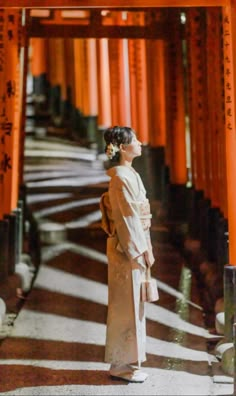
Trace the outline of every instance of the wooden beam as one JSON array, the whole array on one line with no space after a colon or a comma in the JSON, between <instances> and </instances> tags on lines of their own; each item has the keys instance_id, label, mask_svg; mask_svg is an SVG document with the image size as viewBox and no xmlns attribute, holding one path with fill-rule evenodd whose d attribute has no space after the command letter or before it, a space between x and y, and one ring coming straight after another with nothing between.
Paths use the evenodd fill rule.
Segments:
<instances>
[{"instance_id":1,"label":"wooden beam","mask_svg":"<svg viewBox=\"0 0 236 396\"><path fill-rule=\"evenodd\" d=\"M0 7L3 8L79 8L94 8L107 9L120 8L127 9L127 0L87 0L86 2L83 0L18 0L0 0ZM200 7L223 6L227 6L227 0L159 0L129 0L128 8L137 7L147 8L150 7Z\"/></svg>"},{"instance_id":2,"label":"wooden beam","mask_svg":"<svg viewBox=\"0 0 236 396\"><path fill-rule=\"evenodd\" d=\"M167 25L159 24L155 25L155 27L151 26L106 26L94 26L89 25L85 26L79 25L54 25L46 24L48 25L34 24L34 23L29 27L28 33L30 37L49 37L54 38L58 37L77 38L135 38L156 39L160 38L164 39L170 35L171 31L169 30Z\"/></svg>"}]
</instances>

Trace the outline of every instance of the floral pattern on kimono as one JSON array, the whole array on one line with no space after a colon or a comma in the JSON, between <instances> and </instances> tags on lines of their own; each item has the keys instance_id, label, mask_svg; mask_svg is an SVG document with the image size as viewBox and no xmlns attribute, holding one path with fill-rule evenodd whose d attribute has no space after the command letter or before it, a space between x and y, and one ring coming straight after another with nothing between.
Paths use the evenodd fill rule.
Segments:
<instances>
[{"instance_id":1,"label":"floral pattern on kimono","mask_svg":"<svg viewBox=\"0 0 236 396\"><path fill-rule=\"evenodd\" d=\"M146 327L145 308L144 303L140 301L140 285L142 280L145 276L145 271L146 265L144 260L143 253L149 249L152 249L149 230L150 224L150 215L148 216L147 221L143 223L140 213L138 209L140 203L145 203L148 207L149 203L146 197L146 192L141 179L137 172L132 168L120 165L110 169L107 173L111 178L109 185L108 193L104 194L101 199L102 220L103 228L107 233L108 281L109 288L105 357L105 361L110 363L121 364L140 363L146 360Z\"/></svg>"}]
</instances>

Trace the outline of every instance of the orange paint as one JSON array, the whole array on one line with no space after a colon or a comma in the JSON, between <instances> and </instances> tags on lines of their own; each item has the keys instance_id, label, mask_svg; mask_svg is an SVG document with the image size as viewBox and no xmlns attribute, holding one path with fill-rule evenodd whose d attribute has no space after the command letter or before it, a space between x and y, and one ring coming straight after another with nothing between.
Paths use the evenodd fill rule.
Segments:
<instances>
[{"instance_id":1,"label":"orange paint","mask_svg":"<svg viewBox=\"0 0 236 396\"><path fill-rule=\"evenodd\" d=\"M0 96L2 99L5 93L5 77L6 65L5 61L6 39L6 29L4 29L5 21L5 11L2 9L0 9L0 26L1 30L4 33L0 39L1 46L0 55L1 62L0 73ZM3 167L1 165L0 170L0 219L3 219L4 214L4 198L5 194L4 187L4 181L5 175ZM4 159L5 146L4 141L4 132L1 128L0 133L0 162L1 164ZM0 123L4 122L3 107L3 100L1 104Z\"/></svg>"},{"instance_id":2,"label":"orange paint","mask_svg":"<svg viewBox=\"0 0 236 396\"><path fill-rule=\"evenodd\" d=\"M20 134L20 63L18 51L20 44L20 37L19 35L21 23L21 12L17 9L13 11L7 10L5 20L6 24L5 27L6 37L5 35L6 51L5 55L6 59L5 86L5 125L11 125L11 132L5 134L5 148L4 153L6 161L6 171L4 177L4 213L8 214L17 207L19 192L19 156L20 144L19 145Z\"/></svg>"},{"instance_id":3,"label":"orange paint","mask_svg":"<svg viewBox=\"0 0 236 396\"><path fill-rule=\"evenodd\" d=\"M67 77L65 64L67 60L65 56L65 40L60 38L58 39L54 39L54 44L55 48L54 57L55 55L54 61L56 66L55 71L55 85L59 85L60 86L61 98L64 102L67 98Z\"/></svg>"},{"instance_id":4,"label":"orange paint","mask_svg":"<svg viewBox=\"0 0 236 396\"><path fill-rule=\"evenodd\" d=\"M31 54L30 59L30 68L31 74L35 77L37 77L43 74L47 73L48 68L47 59L47 41L46 39L38 38L31 38L30 41Z\"/></svg>"},{"instance_id":5,"label":"orange paint","mask_svg":"<svg viewBox=\"0 0 236 396\"><path fill-rule=\"evenodd\" d=\"M229 241L229 261L230 265L236 265L236 245L235 241L236 231L236 187L235 183L236 167L236 129L235 106L235 78L236 56L236 50L234 41L236 32L235 28L236 18L236 7L235 4L223 8L223 37L224 59L225 102L225 126L226 148L226 163L227 185L228 207L228 219Z\"/></svg>"},{"instance_id":6,"label":"orange paint","mask_svg":"<svg viewBox=\"0 0 236 396\"><path fill-rule=\"evenodd\" d=\"M70 93L70 97L69 99L71 103L71 104L75 105L75 84L74 65L74 44L73 39L65 39L65 49L64 47L65 53L65 60L66 58L65 67L65 71L67 78L68 85Z\"/></svg>"},{"instance_id":7,"label":"orange paint","mask_svg":"<svg viewBox=\"0 0 236 396\"><path fill-rule=\"evenodd\" d=\"M109 60L108 49L108 39L102 39L97 41L97 46L98 62L97 66L98 76L98 102L99 114L98 123L103 126L108 127L112 125L111 104L110 76Z\"/></svg>"},{"instance_id":8,"label":"orange paint","mask_svg":"<svg viewBox=\"0 0 236 396\"><path fill-rule=\"evenodd\" d=\"M178 13L173 15L171 21L173 32L172 38L169 44L169 98L170 111L169 116L168 143L170 147L170 179L173 184L186 184L187 180L186 149L185 122L185 111L184 88L183 54Z\"/></svg>"},{"instance_id":9,"label":"orange paint","mask_svg":"<svg viewBox=\"0 0 236 396\"><path fill-rule=\"evenodd\" d=\"M148 103L147 64L146 41L143 39L136 39L129 42L129 47L130 55L129 59L130 65L129 64L131 74L130 78L131 96L131 104L132 126L136 129L137 135L140 140L143 144L148 144L150 139L149 136L149 118ZM145 26L145 16L143 12L137 12L131 17L134 23L141 26Z\"/></svg>"},{"instance_id":10,"label":"orange paint","mask_svg":"<svg viewBox=\"0 0 236 396\"><path fill-rule=\"evenodd\" d=\"M74 66L75 86L75 107L81 111L83 110L83 103L84 105L83 96L83 89L84 83L83 79L84 79L83 73L84 69L83 44L83 40L81 39L74 39Z\"/></svg>"},{"instance_id":11,"label":"orange paint","mask_svg":"<svg viewBox=\"0 0 236 396\"><path fill-rule=\"evenodd\" d=\"M96 40L94 39L88 39L87 42L87 62L88 72L87 70L88 76L88 107L87 114L90 115L96 116L98 113L98 91L97 70L97 57Z\"/></svg>"},{"instance_id":12,"label":"orange paint","mask_svg":"<svg viewBox=\"0 0 236 396\"><path fill-rule=\"evenodd\" d=\"M130 102L131 120L131 124L135 131L139 130L138 126L137 107L136 101L137 95L136 74L136 61L135 40L129 39L128 42L129 67L129 75L130 95Z\"/></svg>"},{"instance_id":13,"label":"orange paint","mask_svg":"<svg viewBox=\"0 0 236 396\"><path fill-rule=\"evenodd\" d=\"M205 191L206 187L205 140L204 142L206 115L205 101L206 83L206 76L204 68L205 62L205 54L204 50L205 42L205 33L202 21L201 10L193 8L187 10L188 31L187 40L187 48L189 68L189 111L190 123L191 145L191 156L192 164L191 164L193 179L193 184L196 189L199 190Z\"/></svg>"},{"instance_id":14,"label":"orange paint","mask_svg":"<svg viewBox=\"0 0 236 396\"><path fill-rule=\"evenodd\" d=\"M166 80L167 76L166 69L166 54L165 47L166 45L164 40L150 40L147 42L148 72L148 85L150 94L149 97L150 109L149 113L150 133L150 142L151 146L156 147L161 146L165 146L166 142L166 94Z\"/></svg>"}]
</instances>

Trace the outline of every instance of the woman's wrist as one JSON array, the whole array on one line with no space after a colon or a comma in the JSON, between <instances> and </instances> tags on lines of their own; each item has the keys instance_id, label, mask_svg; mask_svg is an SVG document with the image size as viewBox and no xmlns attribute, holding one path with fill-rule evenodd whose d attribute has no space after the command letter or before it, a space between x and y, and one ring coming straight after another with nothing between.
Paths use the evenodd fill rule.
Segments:
<instances>
[{"instance_id":1,"label":"woman's wrist","mask_svg":"<svg viewBox=\"0 0 236 396\"><path fill-rule=\"evenodd\" d=\"M146 251L145 251L143 255L144 255L144 258L147 266L150 267L152 266L155 260L153 255L152 252Z\"/></svg>"}]
</instances>

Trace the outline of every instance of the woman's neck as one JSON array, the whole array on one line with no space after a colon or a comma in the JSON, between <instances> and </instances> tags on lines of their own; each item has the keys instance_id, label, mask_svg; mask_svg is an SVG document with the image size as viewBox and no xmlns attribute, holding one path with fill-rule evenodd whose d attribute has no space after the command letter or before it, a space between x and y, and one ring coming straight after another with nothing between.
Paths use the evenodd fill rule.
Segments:
<instances>
[{"instance_id":1,"label":"woman's neck","mask_svg":"<svg viewBox=\"0 0 236 396\"><path fill-rule=\"evenodd\" d=\"M132 167L132 161L128 161L127 159L122 159L121 157L120 164L121 165L129 167Z\"/></svg>"}]
</instances>

